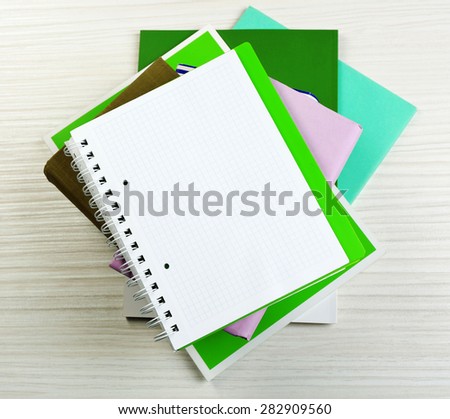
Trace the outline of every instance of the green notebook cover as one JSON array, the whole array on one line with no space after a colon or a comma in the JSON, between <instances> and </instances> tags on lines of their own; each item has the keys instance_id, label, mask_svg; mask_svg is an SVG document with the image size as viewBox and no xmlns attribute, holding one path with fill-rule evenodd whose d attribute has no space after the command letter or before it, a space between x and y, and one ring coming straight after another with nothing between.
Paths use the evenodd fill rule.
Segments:
<instances>
[{"instance_id":1,"label":"green notebook cover","mask_svg":"<svg viewBox=\"0 0 450 419\"><path fill-rule=\"evenodd\" d=\"M321 280L269 307L257 328L250 342L234 337L223 331L216 332L196 342L188 350L191 356L194 350L194 360L199 357L206 368L211 370L219 366L256 340L263 333L305 302L351 269L356 264L374 252L375 247L350 216L344 217L334 213L328 218L332 227L346 252L351 262L344 270L329 277L325 280ZM140 67L145 67L146 63L152 61L152 57L162 53L161 46L164 42L164 48L170 48L191 34L191 31L142 31L140 49ZM322 174L297 130L297 144L290 143L291 151L296 159L302 159L301 166L302 171L311 188L324 191L325 181ZM276 94L277 98L270 99L272 114L276 120L283 119L285 108ZM242 41L246 41L247 31L235 31L243 38ZM277 54L269 54L274 56L272 60L272 66L276 66L277 60ZM318 200L323 210L326 205L325 200ZM281 74L280 81L287 82ZM186 64L198 65L187 60ZM277 105L275 111L273 107L274 100ZM264 43L260 43L260 48L264 49ZM268 65L264 64L267 72L272 75L267 69ZM222 31L222 35L232 31ZM167 36L170 42L163 40ZM250 77L254 80L250 69ZM268 99L263 97L266 104ZM268 31L262 31L268 35ZM251 64L248 68L252 68Z\"/></svg>"},{"instance_id":2,"label":"green notebook cover","mask_svg":"<svg viewBox=\"0 0 450 419\"><path fill-rule=\"evenodd\" d=\"M329 185L286 108L275 89L259 59L251 45L246 42L234 48L249 76L282 136L310 188L315 194L317 200L326 218L347 256L349 261L343 270L347 270L366 256L366 250L355 230L355 224L345 209L338 201L334 201L334 207L330 206L329 198L334 196ZM203 338L192 343L198 352L203 347L205 356L209 358L212 354L219 355L218 362L223 357L219 353L228 353L229 348L227 347L212 351L210 346L211 342L215 347L215 335L225 332L221 330L210 334ZM266 317L267 312L277 312L282 315L286 308L285 301L291 297L294 298L304 290L318 284L322 284L330 274L318 279L282 298L272 303L263 317ZM240 339L233 336L232 339Z\"/></svg>"},{"instance_id":3,"label":"green notebook cover","mask_svg":"<svg viewBox=\"0 0 450 419\"><path fill-rule=\"evenodd\" d=\"M295 125L288 113L252 49L249 44L243 44L235 49L267 108L284 138L288 147L302 172L311 190L319 192L323 197L332 195L327 182ZM340 211L329 211L328 204L324 198L319 198L318 201L328 220L350 261L346 268L346 271L366 256L367 251L375 250L372 245L353 221L343 207L338 204ZM245 341L237 339L221 331L204 338L193 345L204 361L210 367L214 367L226 357L231 355L235 349L245 345ZM263 330L282 318L285 314L303 302L317 290L321 289L340 275L338 274L324 280L320 279L309 285L303 291L299 291L269 307L255 333L255 337Z\"/></svg>"},{"instance_id":4,"label":"green notebook cover","mask_svg":"<svg viewBox=\"0 0 450 419\"><path fill-rule=\"evenodd\" d=\"M248 42L252 45L268 74L275 79L293 88L312 92L322 104L336 111L338 96L338 75L337 71L338 51L338 34L336 30L306 30L282 31L260 30L251 31L243 30L218 30L219 35L231 49L236 47L244 42ZM148 30L143 30L140 37L139 60L139 69L143 68L194 33L194 30ZM199 66L194 57L192 61L175 63Z\"/></svg>"}]
</instances>

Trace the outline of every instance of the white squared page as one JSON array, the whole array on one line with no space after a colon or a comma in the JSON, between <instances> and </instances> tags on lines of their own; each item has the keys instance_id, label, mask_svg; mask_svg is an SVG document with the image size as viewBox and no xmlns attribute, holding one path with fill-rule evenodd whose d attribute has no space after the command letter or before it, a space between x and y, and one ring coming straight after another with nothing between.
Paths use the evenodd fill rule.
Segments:
<instances>
[{"instance_id":1,"label":"white squared page","mask_svg":"<svg viewBox=\"0 0 450 419\"><path fill-rule=\"evenodd\" d=\"M191 181L202 193L215 189L225 195L230 191L262 190L265 183L270 182L274 191L293 191L295 197L301 197L310 189L235 51L231 51L191 72L73 131L72 136L77 143L86 138L107 183L98 189L123 191L123 180L127 180L133 190L154 192L155 197L161 197L162 191L170 191L178 181L184 190ZM139 251L129 252L131 256L141 254L145 256L145 262L138 269L150 268L153 276L143 280L145 287L156 281L160 289L151 295L152 301L163 295L165 303L156 309L160 316L168 309L173 314L166 327L176 324L179 330L170 337L172 345L178 349L242 317L344 265L349 261L323 214L312 217L302 213L293 217L282 215L270 216L262 212L252 217L240 217L238 208L233 216L175 216L172 211L165 217L139 216L136 204L123 227L130 227L133 233L132 240L139 244ZM163 269L168 262L170 269Z\"/></svg>"}]
</instances>

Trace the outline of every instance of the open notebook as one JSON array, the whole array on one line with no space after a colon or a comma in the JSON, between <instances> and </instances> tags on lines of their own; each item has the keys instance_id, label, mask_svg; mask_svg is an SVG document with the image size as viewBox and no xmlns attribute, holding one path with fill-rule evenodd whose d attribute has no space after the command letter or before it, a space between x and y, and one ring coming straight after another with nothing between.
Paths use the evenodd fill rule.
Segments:
<instances>
[{"instance_id":1,"label":"open notebook","mask_svg":"<svg viewBox=\"0 0 450 419\"><path fill-rule=\"evenodd\" d=\"M87 187L101 208L104 204L100 197L111 191L122 191L126 183L139 192L150 191L161 197L177 183L186 186L193 181L202 192L214 190L222 192L259 190L268 182L275 191L293 191L294 197L305 197L312 191L304 176L315 177L314 185L322 196L331 192L315 162L250 45L245 44L190 73L74 130L69 148L87 183ZM349 259L334 231L351 238L353 229L346 215L338 212L324 214L314 197L309 202L309 209L315 216L301 212L296 216L260 214L252 217L222 215L215 217L170 214L164 217L140 216L134 206L126 217L115 214L106 220L126 256L130 267L143 284L143 292L137 295L147 295L158 314L164 330L160 337L168 336L175 350L182 348L244 316L281 299L347 266ZM116 200L122 209L125 203L121 194ZM246 209L237 207L237 214Z\"/></svg>"},{"instance_id":2,"label":"open notebook","mask_svg":"<svg viewBox=\"0 0 450 419\"><path fill-rule=\"evenodd\" d=\"M317 162L325 177L334 184L340 172L362 131L359 125L321 105L317 100L310 95L299 92L279 82L272 80L274 86ZM298 322L331 323L336 315L336 300L328 296L321 305L311 310L297 320ZM262 310L229 326L225 330L234 335L250 339L264 313ZM130 294L132 290L125 286L124 293L124 311L128 317L151 317L151 313L144 315L140 313L141 305L133 301ZM176 70L182 74L192 71L195 67L184 65L179 65ZM109 266L120 272L122 265L121 260L114 259Z\"/></svg>"},{"instance_id":3,"label":"open notebook","mask_svg":"<svg viewBox=\"0 0 450 419\"><path fill-rule=\"evenodd\" d=\"M269 75L287 86L312 92L320 99L322 104L337 112L338 93L337 54L338 46L336 30L301 30L287 31L251 30L219 30L217 36L223 39L231 49L245 42L250 42ZM194 34L194 30L142 30L140 35L139 56L139 69L143 68L159 56ZM344 149L351 151L352 142L338 138L336 130L331 136L327 133L327 140L320 145L322 153L335 139L340 151L332 154L332 159L318 159L318 153L314 154L328 180L332 180L346 161L348 156ZM337 323L337 308L336 300L331 302L332 298L327 298L327 301L321 302L313 309L294 322ZM303 122L307 123L304 106L301 113L304 117L292 118L297 122L302 122L300 131L308 145L312 137L317 140L315 150L324 135L317 136L318 131L308 137L308 133L313 133ZM203 64L200 58L206 56L207 48L184 55L186 61L177 62L197 66ZM128 315L134 315L133 305L129 304L127 299L125 305ZM326 107L311 105L308 115L319 117L313 109ZM323 119L316 126L322 125L323 134L330 127ZM255 313L254 327L258 322L258 317ZM288 97L291 93L286 93L285 97L292 103ZM285 103L284 95L279 93ZM176 64L171 60L170 65Z\"/></svg>"},{"instance_id":4,"label":"open notebook","mask_svg":"<svg viewBox=\"0 0 450 419\"><path fill-rule=\"evenodd\" d=\"M162 66L164 62L157 59L153 64L139 73L139 77L133 81L134 77L121 86L129 85L124 89L118 88L105 96L106 100L91 105L85 113L75 120L71 119L66 125L57 130L52 136L51 144L61 144L70 137L70 130L92 120L100 110L104 112L114 106L122 104L133 97L143 94L155 87L159 80L161 85L165 81L170 80L175 73L169 66ZM228 49L215 31L209 27L197 32L179 45L173 47L165 56L170 59L171 64L174 69L179 62L190 62L194 57L197 66L223 53ZM61 149L49 160L44 171L49 179L92 221L100 227L101 223L97 222L94 216L95 210L90 207L89 200L81 191L82 185L78 183L76 175L71 169L69 161ZM326 298L301 316L297 321L319 323L334 323L336 319L336 302L331 296ZM143 314L139 311L143 305L142 301L135 302L132 297L136 290L124 286L124 315L132 317L152 317L153 313ZM243 337L250 338L259 321L256 313L230 326L226 330ZM306 141L314 140L321 141L316 133L311 133L311 139L307 138L309 128L301 124L307 123L305 109L298 109L305 117L302 122L297 120L295 114L297 110L291 115L296 123L301 122L299 128ZM335 156L336 162L340 158L345 159L343 147ZM289 112L300 105L292 107L289 100L285 104ZM347 142L349 139L343 137L340 141ZM136 95L138 87L143 91ZM324 122L329 116L322 115ZM283 92L279 92L280 96L284 100ZM296 92L296 96L301 97L301 94ZM324 173L326 168L322 166ZM131 95L130 89L134 90ZM332 115L332 111L327 112Z\"/></svg>"}]
</instances>

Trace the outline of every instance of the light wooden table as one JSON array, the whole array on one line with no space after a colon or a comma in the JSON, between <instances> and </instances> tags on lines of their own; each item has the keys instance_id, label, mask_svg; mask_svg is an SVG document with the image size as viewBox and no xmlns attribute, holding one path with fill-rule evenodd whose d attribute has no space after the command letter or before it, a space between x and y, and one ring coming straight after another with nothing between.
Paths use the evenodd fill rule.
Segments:
<instances>
[{"instance_id":1,"label":"light wooden table","mask_svg":"<svg viewBox=\"0 0 450 419\"><path fill-rule=\"evenodd\" d=\"M137 0L128 5L126 0L46 1L0 0L0 222L0 397L188 397L450 397L450 65L450 3L446 0L254 1L254 5L290 27L340 29L340 58L417 105L419 112L355 205L364 221L388 249L385 257L342 289L339 296L339 324L332 326L291 325L210 383L204 381L186 353L173 353L166 344L155 344L141 321L127 321L121 316L122 280L107 267L110 255L103 238L44 177L41 169L51 154L40 137L130 76L136 69L139 30L145 28L195 28L210 23L219 28L230 28L249 0L210 2Z\"/></svg>"}]
</instances>

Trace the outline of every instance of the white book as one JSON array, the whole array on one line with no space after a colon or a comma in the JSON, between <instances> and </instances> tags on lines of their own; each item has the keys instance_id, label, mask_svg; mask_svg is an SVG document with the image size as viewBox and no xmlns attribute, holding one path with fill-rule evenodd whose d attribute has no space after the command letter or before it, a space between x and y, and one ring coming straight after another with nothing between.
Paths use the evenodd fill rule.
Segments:
<instances>
[{"instance_id":1,"label":"white book","mask_svg":"<svg viewBox=\"0 0 450 419\"><path fill-rule=\"evenodd\" d=\"M337 292L326 297L309 310L292 321L294 323L325 324L333 324L337 323ZM155 317L156 313L153 311L149 311L142 313L141 311L146 304L141 300L136 301L132 296L136 293L135 288L128 285L128 278L124 282L124 285L123 316L130 318L139 318L150 319Z\"/></svg>"}]
</instances>

